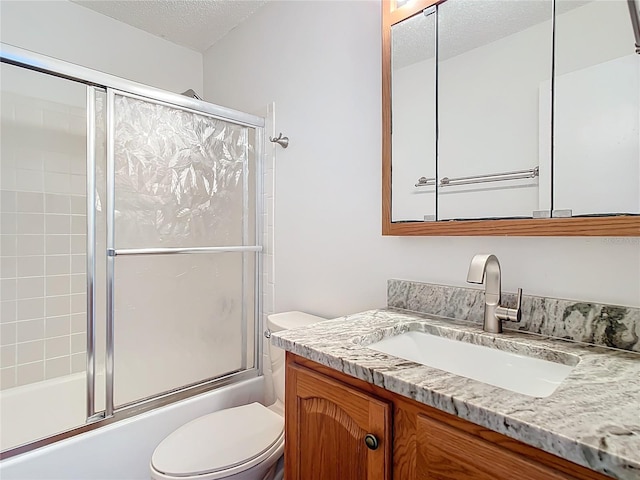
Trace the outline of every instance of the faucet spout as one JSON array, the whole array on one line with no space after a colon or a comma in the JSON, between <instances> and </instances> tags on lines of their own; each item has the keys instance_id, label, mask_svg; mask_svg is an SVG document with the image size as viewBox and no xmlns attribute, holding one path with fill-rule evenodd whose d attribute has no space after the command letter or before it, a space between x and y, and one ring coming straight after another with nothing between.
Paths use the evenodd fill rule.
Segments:
<instances>
[{"instance_id":1,"label":"faucet spout","mask_svg":"<svg viewBox=\"0 0 640 480\"><path fill-rule=\"evenodd\" d=\"M472 258L469 269L467 278L467 282L472 283L481 284L485 281L485 301L486 305L493 305L497 306L500 304L501 290L501 273L499 261L495 255L491 254L477 254Z\"/></svg>"}]
</instances>

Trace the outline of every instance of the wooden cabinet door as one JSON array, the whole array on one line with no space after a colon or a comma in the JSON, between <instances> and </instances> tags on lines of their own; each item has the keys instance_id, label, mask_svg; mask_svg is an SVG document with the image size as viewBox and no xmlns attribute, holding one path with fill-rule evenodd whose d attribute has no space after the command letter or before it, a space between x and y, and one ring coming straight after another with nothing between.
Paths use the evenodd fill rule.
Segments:
<instances>
[{"instance_id":1,"label":"wooden cabinet door","mask_svg":"<svg viewBox=\"0 0 640 480\"><path fill-rule=\"evenodd\" d=\"M289 363L286 370L285 453L285 475L287 480L390 480L391 454L391 404L305 368ZM378 444L376 449L369 448L365 442L366 435L374 435Z\"/></svg>"},{"instance_id":2,"label":"wooden cabinet door","mask_svg":"<svg viewBox=\"0 0 640 480\"><path fill-rule=\"evenodd\" d=\"M423 415L418 415L416 437L417 456L416 463L416 480L575 480L575 477L553 469L506 449L451 426Z\"/></svg>"}]
</instances>

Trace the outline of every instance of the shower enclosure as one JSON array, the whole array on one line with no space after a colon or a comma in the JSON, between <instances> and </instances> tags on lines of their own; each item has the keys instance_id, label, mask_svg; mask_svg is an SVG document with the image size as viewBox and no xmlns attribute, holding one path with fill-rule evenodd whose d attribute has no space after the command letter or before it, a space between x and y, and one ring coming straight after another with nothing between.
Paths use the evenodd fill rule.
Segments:
<instances>
[{"instance_id":1,"label":"shower enclosure","mask_svg":"<svg viewBox=\"0 0 640 480\"><path fill-rule=\"evenodd\" d=\"M2 44L1 138L0 145L1 278L0 449L5 458L213 388L260 375L261 343L258 335L260 306L261 175L264 119L132 82Z\"/></svg>"}]
</instances>

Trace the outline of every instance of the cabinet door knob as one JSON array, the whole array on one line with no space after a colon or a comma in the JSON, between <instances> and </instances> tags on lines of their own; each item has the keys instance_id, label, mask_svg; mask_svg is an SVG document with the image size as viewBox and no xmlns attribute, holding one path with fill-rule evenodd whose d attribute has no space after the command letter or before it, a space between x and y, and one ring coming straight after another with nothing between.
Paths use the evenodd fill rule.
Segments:
<instances>
[{"instance_id":1,"label":"cabinet door knob","mask_svg":"<svg viewBox=\"0 0 640 480\"><path fill-rule=\"evenodd\" d=\"M371 450L375 450L378 448L379 444L378 440L376 436L372 434L367 434L364 439L366 446Z\"/></svg>"}]
</instances>

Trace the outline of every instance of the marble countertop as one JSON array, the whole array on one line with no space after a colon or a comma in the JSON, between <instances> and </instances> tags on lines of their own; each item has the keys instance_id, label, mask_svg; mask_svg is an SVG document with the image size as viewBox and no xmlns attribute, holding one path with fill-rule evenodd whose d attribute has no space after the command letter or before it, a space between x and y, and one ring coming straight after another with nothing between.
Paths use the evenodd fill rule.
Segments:
<instances>
[{"instance_id":1,"label":"marble countertop","mask_svg":"<svg viewBox=\"0 0 640 480\"><path fill-rule=\"evenodd\" d=\"M640 354L565 341L523 332L485 333L478 324L424 314L417 314L385 309L364 312L295 329L272 333L271 340L274 345L323 365L467 420L617 479L640 479ZM545 398L536 398L516 393L372 350L365 346L388 336L396 335L410 330L435 331L442 336L563 363L579 358L579 362L554 393Z\"/></svg>"}]
</instances>

